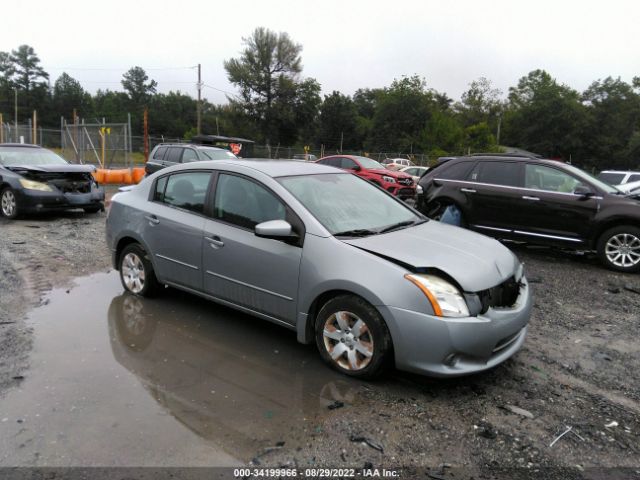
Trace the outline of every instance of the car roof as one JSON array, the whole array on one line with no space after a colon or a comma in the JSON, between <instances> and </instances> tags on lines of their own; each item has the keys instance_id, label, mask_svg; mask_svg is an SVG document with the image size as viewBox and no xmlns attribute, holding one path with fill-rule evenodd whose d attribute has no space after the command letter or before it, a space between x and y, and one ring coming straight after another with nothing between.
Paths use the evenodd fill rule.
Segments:
<instances>
[{"instance_id":1,"label":"car roof","mask_svg":"<svg viewBox=\"0 0 640 480\"><path fill-rule=\"evenodd\" d=\"M40 149L44 149L44 148L38 145L31 144L13 143L0 143L0 148L3 147L10 147L15 148L13 147L29 148Z\"/></svg>"},{"instance_id":2,"label":"car roof","mask_svg":"<svg viewBox=\"0 0 640 480\"><path fill-rule=\"evenodd\" d=\"M189 147L199 149L205 149L203 148L210 149L219 150L223 151L227 149L210 145L195 144L187 143L160 143L153 148L166 147Z\"/></svg>"},{"instance_id":3,"label":"car roof","mask_svg":"<svg viewBox=\"0 0 640 480\"><path fill-rule=\"evenodd\" d=\"M449 164L461 161L516 161L514 162L523 161L534 162L553 166L566 165L565 162L556 160L546 159L538 157L518 155L506 154L498 155L500 154L488 154L484 155L475 154L456 157L450 157L450 159L440 163L443 164Z\"/></svg>"},{"instance_id":4,"label":"car roof","mask_svg":"<svg viewBox=\"0 0 640 480\"><path fill-rule=\"evenodd\" d=\"M236 167L245 167L262 173L272 177L277 177L316 174L337 173L344 174L343 170L333 167L313 162L309 162L290 160L249 159L239 159L237 160L218 160L195 162L182 165L186 168L218 167L225 165Z\"/></svg>"}]
</instances>

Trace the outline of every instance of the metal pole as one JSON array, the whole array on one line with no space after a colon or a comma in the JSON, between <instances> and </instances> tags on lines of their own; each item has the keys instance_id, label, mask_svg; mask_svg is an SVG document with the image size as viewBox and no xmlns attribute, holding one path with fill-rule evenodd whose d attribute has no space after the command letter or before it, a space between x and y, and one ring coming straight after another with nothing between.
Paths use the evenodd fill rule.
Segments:
<instances>
[{"instance_id":1,"label":"metal pole","mask_svg":"<svg viewBox=\"0 0 640 480\"><path fill-rule=\"evenodd\" d=\"M0 115L0 143L4 143L4 131L3 120L3 116L1 112Z\"/></svg>"},{"instance_id":2,"label":"metal pole","mask_svg":"<svg viewBox=\"0 0 640 480\"><path fill-rule=\"evenodd\" d=\"M202 87L201 76L201 64L198 64L197 68L198 70L197 96L197 134L200 135L201 133L201 91Z\"/></svg>"},{"instance_id":3,"label":"metal pole","mask_svg":"<svg viewBox=\"0 0 640 480\"><path fill-rule=\"evenodd\" d=\"M17 131L18 121L18 95L17 88L14 88L14 116L15 114L14 121Z\"/></svg>"},{"instance_id":4,"label":"metal pole","mask_svg":"<svg viewBox=\"0 0 640 480\"><path fill-rule=\"evenodd\" d=\"M149 152L149 148L148 125L148 109L149 108L145 107L143 115L143 140L144 156L145 164L148 160Z\"/></svg>"},{"instance_id":5,"label":"metal pole","mask_svg":"<svg viewBox=\"0 0 640 480\"><path fill-rule=\"evenodd\" d=\"M131 121L131 116L129 112L128 115L128 149L126 153L126 166L129 166L130 154L132 151L132 142Z\"/></svg>"},{"instance_id":6,"label":"metal pole","mask_svg":"<svg viewBox=\"0 0 640 480\"><path fill-rule=\"evenodd\" d=\"M33 126L32 141L33 145L38 143L37 134L37 111L33 109Z\"/></svg>"}]
</instances>

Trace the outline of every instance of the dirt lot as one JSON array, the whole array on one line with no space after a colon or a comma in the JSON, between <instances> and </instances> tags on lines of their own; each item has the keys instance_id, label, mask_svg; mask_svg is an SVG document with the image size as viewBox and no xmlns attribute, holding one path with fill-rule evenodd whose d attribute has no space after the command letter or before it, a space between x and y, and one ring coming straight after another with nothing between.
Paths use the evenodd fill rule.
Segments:
<instances>
[{"instance_id":1,"label":"dirt lot","mask_svg":"<svg viewBox=\"0 0 640 480\"><path fill-rule=\"evenodd\" d=\"M24 424L10 412L20 412L20 391L43 392L47 380L37 380L41 369L51 383L56 376L46 346L34 347L34 338L61 335L55 308L68 308L71 323L75 308L82 309L83 298L106 306L98 313L107 318L111 345L106 354L120 373L122 364L134 374L128 388L144 388L176 428L189 427L189 441L205 449L202 455L175 453L158 444L156 456L145 460L145 465L215 465L218 458L205 453L214 442L226 455L223 459L253 466L403 467L406 473L420 471L423 478L483 477L481 472L488 467L494 477L512 478L526 472L541 472L542 478L601 478L612 473L597 468L628 467L618 478L634 478L640 474L640 352L637 337L640 325L640 275L622 275L602 269L591 255L569 254L542 248L510 245L525 263L536 303L525 348L516 357L490 372L456 380L430 379L396 372L371 383L348 380L320 365L314 348L295 344L294 334L174 291L156 304L122 296L104 243L104 216L77 213L0 223L0 437L4 437L0 465L123 465L122 461L104 455L122 448L112 441L108 446L97 444L103 456L48 456L46 441L37 447L20 436L47 437L46 424L53 422L52 414L41 403L37 415L40 421ZM185 382L191 371L198 371L188 385L208 383L210 371L198 362L210 361L212 370L235 337L257 336L230 367L245 399L264 394L270 399L282 394L282 418L277 407L257 412L262 407L256 403L225 403L224 399L213 405L195 388L184 394L184 385L173 388L158 365L171 362L171 348L157 351L158 359L138 344L118 344L114 330L120 320L111 315L144 315L163 339L181 336L186 340L176 364L191 362L196 370L173 370ZM213 410L226 411L235 421L239 411L243 419L257 418L254 430L242 431L240 416L227 430L211 428ZM109 396L85 408L98 429L111 415L93 413L108 408ZM60 377L57 393L65 401L65 386L81 382L68 372ZM303 392L302 400L287 404L287 389ZM83 442L84 430L67 427ZM278 371L284 371L291 380L281 384ZM146 408L128 420L141 422ZM206 395L215 395L217 387L207 384ZM308 410L309 398L324 400ZM85 332L81 329L72 332L79 342ZM188 397L179 407L171 406L181 396ZM102 272L74 284L74 278ZM112 382L121 382L121 373L109 377ZM104 335L87 327L87 335ZM183 404L190 401L198 416ZM124 464L136 466L136 457ZM550 446L561 433L572 429Z\"/></svg>"}]
</instances>

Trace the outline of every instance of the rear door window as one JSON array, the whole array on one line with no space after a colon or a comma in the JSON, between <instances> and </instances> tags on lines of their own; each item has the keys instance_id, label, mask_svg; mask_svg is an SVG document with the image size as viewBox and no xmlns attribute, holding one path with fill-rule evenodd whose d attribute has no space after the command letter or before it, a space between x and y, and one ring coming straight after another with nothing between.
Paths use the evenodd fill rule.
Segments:
<instances>
[{"instance_id":1,"label":"rear door window","mask_svg":"<svg viewBox=\"0 0 640 480\"><path fill-rule=\"evenodd\" d=\"M154 154L153 158L158 160L162 160L167 151L167 147L159 147Z\"/></svg>"},{"instance_id":2,"label":"rear door window","mask_svg":"<svg viewBox=\"0 0 640 480\"><path fill-rule=\"evenodd\" d=\"M204 209L205 199L211 177L211 173L207 172L187 172L169 175L162 199L162 202L168 205L190 211L196 213L203 213Z\"/></svg>"},{"instance_id":3,"label":"rear door window","mask_svg":"<svg viewBox=\"0 0 640 480\"><path fill-rule=\"evenodd\" d=\"M516 162L484 161L486 162L479 162L471 175L471 180L480 183L504 186L522 187L522 163Z\"/></svg>"},{"instance_id":4,"label":"rear door window","mask_svg":"<svg viewBox=\"0 0 640 480\"><path fill-rule=\"evenodd\" d=\"M455 180L466 180L471 169L474 164L471 160L467 162L461 162L452 164L447 166L445 165L439 168L440 172L436 174L436 178Z\"/></svg>"},{"instance_id":5,"label":"rear door window","mask_svg":"<svg viewBox=\"0 0 640 480\"><path fill-rule=\"evenodd\" d=\"M165 161L175 163L179 163L182 152L183 149L178 147L169 147L164 159Z\"/></svg>"},{"instance_id":6,"label":"rear door window","mask_svg":"<svg viewBox=\"0 0 640 480\"><path fill-rule=\"evenodd\" d=\"M347 169L352 169L356 167L357 165L355 161L349 158L344 157L342 158L341 159L340 168Z\"/></svg>"}]
</instances>

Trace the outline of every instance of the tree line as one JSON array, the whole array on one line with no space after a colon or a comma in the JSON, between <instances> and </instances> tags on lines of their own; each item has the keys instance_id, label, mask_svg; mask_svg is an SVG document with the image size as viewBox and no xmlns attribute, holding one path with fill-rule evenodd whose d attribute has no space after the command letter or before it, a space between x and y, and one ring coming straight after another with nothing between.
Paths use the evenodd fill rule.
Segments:
<instances>
[{"instance_id":1,"label":"tree line","mask_svg":"<svg viewBox=\"0 0 640 480\"><path fill-rule=\"evenodd\" d=\"M228 96L228 103L223 105L202 101L202 132L250 138L260 144L301 147L307 145L315 149L350 151L420 153L436 156L498 150L500 145L521 148L547 157L573 161L595 168L616 167L637 168L640 164L640 76L630 83L611 77L595 80L583 93L561 83L545 70L530 71L504 94L485 78L474 79L458 101L432 88L420 76L403 76L384 88L360 88L352 96L336 91L322 96L319 81L302 75L302 45L294 42L288 34L257 27L244 41L239 56L225 61L223 67L238 93ZM70 119L74 113L88 120L106 118L108 122L124 122L131 112L133 134L141 134L143 109L149 108L149 133L169 137L190 138L196 131L196 99L179 91L157 93L157 82L149 77L143 68L135 66L122 75L122 91L99 90L92 95L67 73L62 73L51 87L49 74L40 66L40 60L32 47L22 45L10 52L0 52L0 113L5 113L5 122L13 119L15 95L17 91L19 122L25 121L37 109L41 125L58 126L60 116Z\"/></svg>"}]
</instances>

